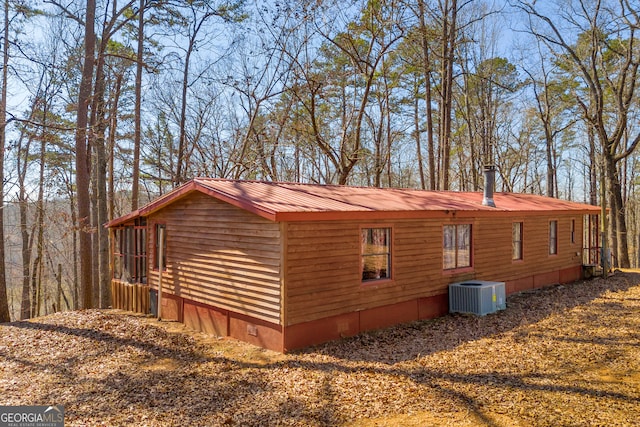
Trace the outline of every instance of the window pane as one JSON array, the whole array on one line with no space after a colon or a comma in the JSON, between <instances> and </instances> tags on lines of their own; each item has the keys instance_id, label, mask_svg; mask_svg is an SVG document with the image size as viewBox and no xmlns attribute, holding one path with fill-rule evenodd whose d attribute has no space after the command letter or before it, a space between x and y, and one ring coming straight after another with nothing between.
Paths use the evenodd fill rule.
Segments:
<instances>
[{"instance_id":1,"label":"window pane","mask_svg":"<svg viewBox=\"0 0 640 427\"><path fill-rule=\"evenodd\" d=\"M512 243L513 247L512 258L514 260L518 260L522 259L522 237L523 223L519 222L515 222L517 223L513 223L512 234Z\"/></svg>"},{"instance_id":2,"label":"window pane","mask_svg":"<svg viewBox=\"0 0 640 427\"><path fill-rule=\"evenodd\" d=\"M363 254L367 253L367 243L370 239L369 237L370 229L361 229L361 253Z\"/></svg>"},{"instance_id":3,"label":"window pane","mask_svg":"<svg viewBox=\"0 0 640 427\"><path fill-rule=\"evenodd\" d=\"M389 271L389 257L386 255L368 255L363 258L364 265L363 267L362 280L372 280L386 278L390 278Z\"/></svg>"},{"instance_id":4,"label":"window pane","mask_svg":"<svg viewBox=\"0 0 640 427\"><path fill-rule=\"evenodd\" d=\"M455 226L447 226L449 225L443 227L443 265L444 269L450 269L455 268L456 264Z\"/></svg>"},{"instance_id":5,"label":"window pane","mask_svg":"<svg viewBox=\"0 0 640 427\"><path fill-rule=\"evenodd\" d=\"M121 228L117 230L117 242L118 252L123 255L126 251L125 242L125 229Z\"/></svg>"},{"instance_id":6,"label":"window pane","mask_svg":"<svg viewBox=\"0 0 640 427\"><path fill-rule=\"evenodd\" d=\"M457 267L467 267L471 265L470 246L470 224L457 225Z\"/></svg>"},{"instance_id":7,"label":"window pane","mask_svg":"<svg viewBox=\"0 0 640 427\"><path fill-rule=\"evenodd\" d=\"M154 248L155 252L154 261L154 269L158 269L160 264L160 230L164 231L163 232L163 238L162 247L163 251L162 262L163 270L166 270L166 254L167 250L166 246L167 238L166 228L165 224L156 224L155 231L155 237Z\"/></svg>"},{"instance_id":8,"label":"window pane","mask_svg":"<svg viewBox=\"0 0 640 427\"><path fill-rule=\"evenodd\" d=\"M553 255L557 254L557 221L550 221L549 226L549 254Z\"/></svg>"},{"instance_id":9,"label":"window pane","mask_svg":"<svg viewBox=\"0 0 640 427\"><path fill-rule=\"evenodd\" d=\"M362 281L381 279L390 277L390 228L371 228L361 230L362 260Z\"/></svg>"},{"instance_id":10,"label":"window pane","mask_svg":"<svg viewBox=\"0 0 640 427\"><path fill-rule=\"evenodd\" d=\"M376 253L386 253L388 249L388 229L372 229L372 244Z\"/></svg>"},{"instance_id":11,"label":"window pane","mask_svg":"<svg viewBox=\"0 0 640 427\"><path fill-rule=\"evenodd\" d=\"M519 242L521 237L521 223L517 222L518 223L513 223L512 233L512 237L514 242Z\"/></svg>"},{"instance_id":12,"label":"window pane","mask_svg":"<svg viewBox=\"0 0 640 427\"><path fill-rule=\"evenodd\" d=\"M113 276L116 279L120 279L122 275L122 260L121 256L117 255L114 257Z\"/></svg>"},{"instance_id":13,"label":"window pane","mask_svg":"<svg viewBox=\"0 0 640 427\"><path fill-rule=\"evenodd\" d=\"M514 241L513 244L513 250L512 259L514 260L518 260L522 259L521 249L519 243Z\"/></svg>"}]
</instances>

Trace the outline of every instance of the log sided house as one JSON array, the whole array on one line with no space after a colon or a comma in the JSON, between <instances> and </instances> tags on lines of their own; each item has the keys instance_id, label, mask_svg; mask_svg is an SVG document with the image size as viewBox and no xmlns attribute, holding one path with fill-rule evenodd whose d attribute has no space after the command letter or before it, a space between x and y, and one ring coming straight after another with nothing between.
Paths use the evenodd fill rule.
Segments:
<instances>
[{"instance_id":1,"label":"log sided house","mask_svg":"<svg viewBox=\"0 0 640 427\"><path fill-rule=\"evenodd\" d=\"M160 310L164 319L175 319L194 329L246 341L265 348L283 352L399 323L441 316L448 312L448 284L466 279L505 281L507 294L580 279L597 243L598 207L534 195L507 193L444 192L196 178L145 206L107 224L112 234L113 273L112 286L114 307L149 313ZM156 306L160 287L160 307Z\"/></svg>"}]
</instances>

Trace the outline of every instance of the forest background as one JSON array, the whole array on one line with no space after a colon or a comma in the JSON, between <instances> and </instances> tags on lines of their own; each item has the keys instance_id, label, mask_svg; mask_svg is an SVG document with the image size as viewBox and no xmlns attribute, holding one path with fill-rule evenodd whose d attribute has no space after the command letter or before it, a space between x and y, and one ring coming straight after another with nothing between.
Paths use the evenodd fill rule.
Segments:
<instances>
[{"instance_id":1,"label":"forest background","mask_svg":"<svg viewBox=\"0 0 640 427\"><path fill-rule=\"evenodd\" d=\"M632 0L485 1L481 0L290 0L286 1L132 0L1 0L3 14L0 116L0 322L38 316L58 310L110 306L109 239L103 224L197 176L445 190L479 191L484 164L497 167L497 190L540 194L606 206L609 210L608 241L615 266L639 267L640 223L639 188L640 96L638 89L640 6Z\"/></svg>"}]
</instances>

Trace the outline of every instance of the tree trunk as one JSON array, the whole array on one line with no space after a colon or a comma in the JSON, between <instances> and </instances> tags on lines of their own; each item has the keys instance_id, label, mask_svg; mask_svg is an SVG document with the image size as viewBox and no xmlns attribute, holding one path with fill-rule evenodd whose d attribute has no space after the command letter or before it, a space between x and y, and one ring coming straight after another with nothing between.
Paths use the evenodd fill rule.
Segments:
<instances>
[{"instance_id":1,"label":"tree trunk","mask_svg":"<svg viewBox=\"0 0 640 427\"><path fill-rule=\"evenodd\" d=\"M96 128L97 96L94 89L92 96L92 101L93 105L90 112L88 139L89 153L91 168L91 174L90 183L91 189L90 193L91 217L91 232L92 238L91 242L92 254L91 265L93 289L92 298L92 307L99 307L100 301L100 270L98 252L99 254L99 241L96 233L99 227L98 210L98 191L97 172L98 166L97 161L96 148Z\"/></svg>"},{"instance_id":2,"label":"tree trunk","mask_svg":"<svg viewBox=\"0 0 640 427\"><path fill-rule=\"evenodd\" d=\"M449 0L445 0L442 10L443 12L442 20L443 18L442 47L441 51L442 59L441 71L442 87L440 119L440 137L442 166L440 175L441 179L441 190L449 190L450 151L451 143L451 122L453 79L453 64L455 60L454 52L457 30L456 26L457 16L457 0L452 0L449 6Z\"/></svg>"},{"instance_id":3,"label":"tree trunk","mask_svg":"<svg viewBox=\"0 0 640 427\"><path fill-rule=\"evenodd\" d=\"M4 23L3 48L2 87L0 97L0 323L9 322L10 320L9 304L7 296L7 288L5 262L4 214L4 160L6 137L6 124L7 86L9 51L9 1L4 0Z\"/></svg>"},{"instance_id":4,"label":"tree trunk","mask_svg":"<svg viewBox=\"0 0 640 427\"><path fill-rule=\"evenodd\" d=\"M25 193L24 182L21 181L19 193L19 209L20 227L22 242L22 272L23 276L22 283L22 293L20 319L26 319L30 318L31 314L30 283L30 275L31 253L30 238L27 221L27 211L28 205Z\"/></svg>"},{"instance_id":5,"label":"tree trunk","mask_svg":"<svg viewBox=\"0 0 640 427\"><path fill-rule=\"evenodd\" d=\"M57 291L56 296L57 306L55 310L53 311L62 311L62 297L63 293L62 288L62 265L58 263L57 270L56 278L57 286Z\"/></svg>"},{"instance_id":6,"label":"tree trunk","mask_svg":"<svg viewBox=\"0 0 640 427\"><path fill-rule=\"evenodd\" d=\"M107 197L109 202L107 212L108 220L114 219L115 214L114 165L114 155L113 155L116 145L116 141L118 118L118 109L121 92L122 81L123 77L122 74L118 74L116 78L115 91L110 110L109 128L110 128L107 153L111 153L108 159L108 184ZM134 198L136 201L134 208L132 203L132 210L137 210L137 196ZM138 164L139 162L139 146L138 148ZM134 153L134 163L136 162ZM136 169L134 165L134 174ZM133 198L133 187L132 189L132 196Z\"/></svg>"},{"instance_id":7,"label":"tree trunk","mask_svg":"<svg viewBox=\"0 0 640 427\"><path fill-rule=\"evenodd\" d=\"M83 69L78 98L76 131L75 138L76 164L76 177L78 218L80 267L79 279L81 292L81 308L91 308L93 304L92 259L90 220L90 197L89 193L90 171L87 138L88 109L91 98L96 36L94 27L96 4L95 0L86 0L86 6Z\"/></svg>"},{"instance_id":8,"label":"tree trunk","mask_svg":"<svg viewBox=\"0 0 640 427\"><path fill-rule=\"evenodd\" d=\"M179 125L179 142L176 168L173 185L176 187L184 182L184 170L187 166L182 164L185 162L186 142L186 113L187 95L190 59L191 53L194 46L191 40L185 56L185 62L183 71L180 118Z\"/></svg>"},{"instance_id":9,"label":"tree trunk","mask_svg":"<svg viewBox=\"0 0 640 427\"><path fill-rule=\"evenodd\" d=\"M384 123L383 122L384 114L382 102L379 100L378 104L379 108L380 115L379 115L377 128L373 136L375 146L374 151L374 181L373 186L379 189L382 185L381 180L383 169L383 164L382 159L383 153L382 144Z\"/></svg>"},{"instance_id":10,"label":"tree trunk","mask_svg":"<svg viewBox=\"0 0 640 427\"><path fill-rule=\"evenodd\" d=\"M435 190L437 180L435 163L435 147L433 135L432 101L431 86L431 64L429 50L429 40L425 18L425 7L424 0L418 0L419 14L421 41L423 57L423 71L425 83L425 96L427 143L427 151L429 175L429 190Z\"/></svg>"},{"instance_id":11,"label":"tree trunk","mask_svg":"<svg viewBox=\"0 0 640 427\"><path fill-rule=\"evenodd\" d=\"M464 151L468 151L470 168L471 184L471 191L477 191L480 187L480 172L482 169L482 164L478 166L482 161L477 159L476 140L477 130L476 119L472 111L470 96L469 80L470 72L467 70L463 72L463 80L464 90L462 96L464 100L464 119L466 124L468 143L468 150L460 150L462 155ZM461 177L461 182L460 189L463 191L467 191L467 185ZM461 176L467 168L461 168Z\"/></svg>"},{"instance_id":12,"label":"tree trunk","mask_svg":"<svg viewBox=\"0 0 640 427\"><path fill-rule=\"evenodd\" d=\"M134 143L132 181L132 190L131 211L138 209L139 197L140 152L141 138L141 98L142 76L143 66L142 68L144 41L144 14L145 0L140 0L138 14L138 32L137 55L135 85L135 95L134 118L135 125L134 130ZM115 127L111 132L115 134ZM109 179L114 179L111 175Z\"/></svg>"},{"instance_id":13,"label":"tree trunk","mask_svg":"<svg viewBox=\"0 0 640 427\"><path fill-rule=\"evenodd\" d=\"M72 257L73 261L72 269L73 273L73 308L77 309L81 306L80 299L81 290L79 284L79 274L78 267L79 261L78 252L78 244L79 246L78 237L79 233L78 230L73 230L72 237L72 243L73 253ZM71 186L68 190L71 218L71 224L77 224L77 212L73 189Z\"/></svg>"},{"instance_id":14,"label":"tree trunk","mask_svg":"<svg viewBox=\"0 0 640 427\"><path fill-rule=\"evenodd\" d=\"M107 123L105 119L106 115L104 98L106 90L106 77L104 72L107 37L105 24L95 69L95 86L93 96L92 126L93 131L91 139L95 150L95 174L94 178L95 198L96 237L95 241L96 253L97 275L95 285L98 291L97 303L100 308L108 308L111 302L109 263L109 243L108 230L104 226L108 219L107 180L107 161L105 147L105 138ZM112 128L112 132L117 131Z\"/></svg>"},{"instance_id":15,"label":"tree trunk","mask_svg":"<svg viewBox=\"0 0 640 427\"><path fill-rule=\"evenodd\" d=\"M384 75L385 89L385 103L386 107L385 111L386 145L385 161L387 170L387 182L388 187L393 187L392 176L392 163L391 159L393 140L392 124L391 109L391 101L390 96L391 88L389 87L388 78L385 71Z\"/></svg>"},{"instance_id":16,"label":"tree trunk","mask_svg":"<svg viewBox=\"0 0 640 427\"><path fill-rule=\"evenodd\" d=\"M555 197L556 193L554 192L555 186L555 164L553 156L553 137L549 128L549 123L545 121L544 123L546 150L547 174L546 197Z\"/></svg>"},{"instance_id":17,"label":"tree trunk","mask_svg":"<svg viewBox=\"0 0 640 427\"><path fill-rule=\"evenodd\" d=\"M629 268L630 264L627 239L627 230L625 216L625 211L622 193L622 188L614 159L612 155L606 155L606 171L609 190L611 225L612 246L611 249L615 251L615 266L623 268Z\"/></svg>"},{"instance_id":18,"label":"tree trunk","mask_svg":"<svg viewBox=\"0 0 640 427\"><path fill-rule=\"evenodd\" d=\"M426 189L426 185L423 162L421 143L421 128L420 124L419 103L419 98L416 96L414 99L414 126L416 149L417 159L419 176L420 180L420 188L424 190ZM416 87L416 95L418 90Z\"/></svg>"},{"instance_id":19,"label":"tree trunk","mask_svg":"<svg viewBox=\"0 0 640 427\"><path fill-rule=\"evenodd\" d=\"M590 163L589 166L589 203L593 205L598 205L598 195L597 184L598 180L596 155L595 138L594 132L592 126L587 122L587 131L589 147L589 159Z\"/></svg>"},{"instance_id":20,"label":"tree trunk","mask_svg":"<svg viewBox=\"0 0 640 427\"><path fill-rule=\"evenodd\" d=\"M26 181L28 170L28 165L31 156L30 147L34 136L28 136L25 146L21 145L26 133L26 129L22 129L21 133L16 151L16 166L18 178L18 196L20 232L21 236L22 287L22 291L20 315L20 319L27 319L31 317L30 277L31 257L32 253L33 237L29 232L28 223L28 217L29 205L27 196ZM33 99L29 119L32 120L35 114L37 99Z\"/></svg>"},{"instance_id":21,"label":"tree trunk","mask_svg":"<svg viewBox=\"0 0 640 427\"><path fill-rule=\"evenodd\" d=\"M46 91L44 97L43 117L42 121L43 125L40 144L40 151L39 162L40 160L38 191L38 197L36 205L36 255L31 274L32 283L31 296L31 309L32 307L31 317L37 317L40 313L40 305L39 290L41 282L40 272L43 270L39 267L43 260L44 242L44 179L47 132L47 123L48 105Z\"/></svg>"}]
</instances>

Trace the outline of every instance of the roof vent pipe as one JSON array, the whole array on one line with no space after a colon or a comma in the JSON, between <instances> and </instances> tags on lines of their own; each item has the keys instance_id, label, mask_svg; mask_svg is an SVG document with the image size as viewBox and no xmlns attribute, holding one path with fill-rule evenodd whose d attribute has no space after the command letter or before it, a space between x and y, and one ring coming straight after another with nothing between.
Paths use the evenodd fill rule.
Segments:
<instances>
[{"instance_id":1,"label":"roof vent pipe","mask_svg":"<svg viewBox=\"0 0 640 427\"><path fill-rule=\"evenodd\" d=\"M482 203L485 206L496 207L493 199L493 195L495 182L495 165L485 165L483 169L484 175L484 193Z\"/></svg>"}]
</instances>

